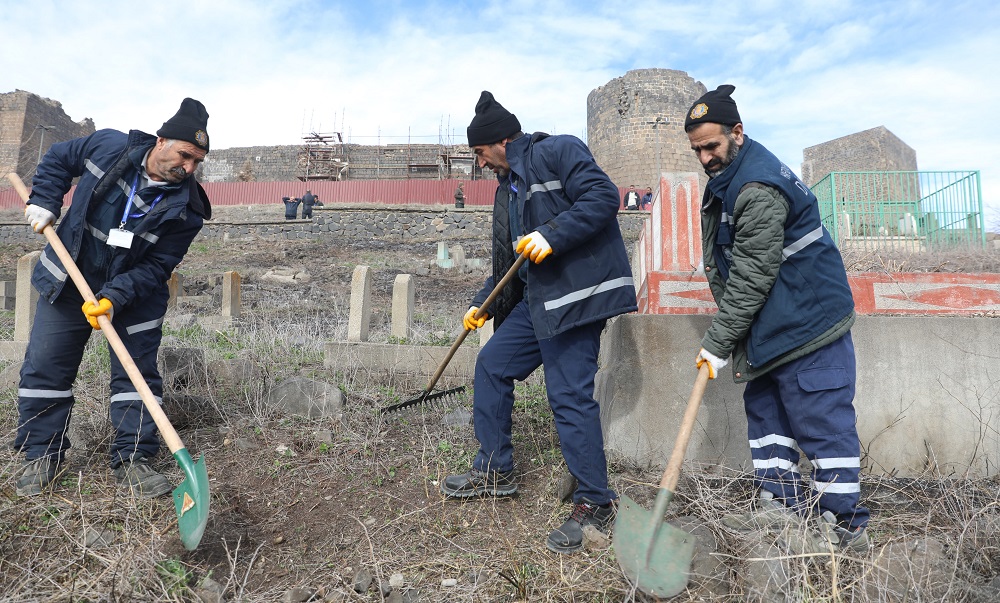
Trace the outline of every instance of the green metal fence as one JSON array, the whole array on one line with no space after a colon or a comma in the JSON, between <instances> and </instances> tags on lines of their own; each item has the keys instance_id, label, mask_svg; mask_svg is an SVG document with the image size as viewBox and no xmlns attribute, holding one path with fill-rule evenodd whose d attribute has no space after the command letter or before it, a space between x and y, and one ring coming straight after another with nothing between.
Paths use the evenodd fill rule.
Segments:
<instances>
[{"instance_id":1,"label":"green metal fence","mask_svg":"<svg viewBox=\"0 0 1000 603\"><path fill-rule=\"evenodd\" d=\"M929 251L957 248L983 248L986 243L979 171L898 171L894 172L833 172L810 188L818 198L820 211L824 224L842 249L859 249L865 251L896 249L911 251Z\"/></svg>"}]
</instances>

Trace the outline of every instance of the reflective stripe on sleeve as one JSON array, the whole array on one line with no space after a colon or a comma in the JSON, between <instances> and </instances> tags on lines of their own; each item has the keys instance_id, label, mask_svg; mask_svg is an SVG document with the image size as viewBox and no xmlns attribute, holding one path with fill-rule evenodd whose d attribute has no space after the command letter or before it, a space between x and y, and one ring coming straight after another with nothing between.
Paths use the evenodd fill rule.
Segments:
<instances>
[{"instance_id":1,"label":"reflective stripe on sleeve","mask_svg":"<svg viewBox=\"0 0 1000 603\"><path fill-rule=\"evenodd\" d=\"M596 285L570 293L559 298L545 302L544 307L547 312L564 306L608 291L627 286L633 286L633 278L629 277L622 277L620 278L612 279Z\"/></svg>"}]
</instances>

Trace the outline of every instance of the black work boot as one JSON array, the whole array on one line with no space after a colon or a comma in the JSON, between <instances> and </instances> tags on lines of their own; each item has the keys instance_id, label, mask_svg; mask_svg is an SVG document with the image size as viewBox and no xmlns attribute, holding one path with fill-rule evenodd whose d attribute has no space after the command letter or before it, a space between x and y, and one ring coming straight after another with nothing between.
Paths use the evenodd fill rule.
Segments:
<instances>
[{"instance_id":1,"label":"black work boot","mask_svg":"<svg viewBox=\"0 0 1000 603\"><path fill-rule=\"evenodd\" d=\"M780 529L787 526L798 527L805 527L805 518L794 509L788 506L768 490L761 489L752 503L751 510L745 513L730 514L723 516L721 522L724 526L737 531L749 531L773 528Z\"/></svg>"},{"instance_id":2,"label":"black work boot","mask_svg":"<svg viewBox=\"0 0 1000 603\"><path fill-rule=\"evenodd\" d=\"M558 553L570 553L580 550L583 545L583 528L587 525L591 525L606 534L614 519L615 509L613 502L600 506L586 502L581 502L575 504L570 516L561 526L550 533L546 543L549 549Z\"/></svg>"},{"instance_id":3,"label":"black work boot","mask_svg":"<svg viewBox=\"0 0 1000 603\"><path fill-rule=\"evenodd\" d=\"M454 475L446 477L441 483L440 487L443 494L450 498L467 498L484 495L495 496L504 496L514 494L518 487L514 479L514 470L505 472L491 471L481 471L473 467L469 472L461 475Z\"/></svg>"},{"instance_id":4,"label":"black work boot","mask_svg":"<svg viewBox=\"0 0 1000 603\"><path fill-rule=\"evenodd\" d=\"M16 483L15 493L19 496L32 496L39 495L56 477L60 471L61 460L57 456L49 455L34 459L25 461Z\"/></svg>"},{"instance_id":5,"label":"black work boot","mask_svg":"<svg viewBox=\"0 0 1000 603\"><path fill-rule=\"evenodd\" d=\"M170 493L172 489L170 482L162 475L149 466L149 461L143 457L139 457L134 460L126 460L118 467L113 469L113 473L119 485L130 489L133 496L145 498L155 498Z\"/></svg>"},{"instance_id":6,"label":"black work boot","mask_svg":"<svg viewBox=\"0 0 1000 603\"><path fill-rule=\"evenodd\" d=\"M838 550L861 554L867 553L870 547L870 540L865 526L852 528L848 523L838 522L837 518L831 511L824 511L819 519L820 531L828 543Z\"/></svg>"}]
</instances>

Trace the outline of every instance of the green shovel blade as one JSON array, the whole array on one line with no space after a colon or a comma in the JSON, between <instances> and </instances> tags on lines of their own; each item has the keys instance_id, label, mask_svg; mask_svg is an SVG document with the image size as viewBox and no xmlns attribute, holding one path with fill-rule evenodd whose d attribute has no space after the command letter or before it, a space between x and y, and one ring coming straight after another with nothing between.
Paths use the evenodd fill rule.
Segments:
<instances>
[{"instance_id":1,"label":"green shovel blade","mask_svg":"<svg viewBox=\"0 0 1000 603\"><path fill-rule=\"evenodd\" d=\"M694 536L663 521L664 510L672 495L671 491L660 488L652 512L646 510L625 495L621 496L613 532L614 552L621 568L628 578L639 590L648 595L660 597L672 597L682 592L687 586L694 547Z\"/></svg>"},{"instance_id":2,"label":"green shovel blade","mask_svg":"<svg viewBox=\"0 0 1000 603\"><path fill-rule=\"evenodd\" d=\"M184 547L189 550L194 550L198 545L202 537L207 524L209 509L209 485L207 471L203 454L195 464L186 448L179 448L173 455L184 473L185 478L172 493L178 518L178 527L181 540Z\"/></svg>"}]
</instances>

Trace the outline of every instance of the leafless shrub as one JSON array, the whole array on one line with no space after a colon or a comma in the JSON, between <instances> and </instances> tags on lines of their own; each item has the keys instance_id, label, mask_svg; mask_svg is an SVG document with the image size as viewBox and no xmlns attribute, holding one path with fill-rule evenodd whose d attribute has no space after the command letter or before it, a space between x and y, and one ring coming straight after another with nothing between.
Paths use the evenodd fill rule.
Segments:
<instances>
[{"instance_id":1,"label":"leafless shrub","mask_svg":"<svg viewBox=\"0 0 1000 603\"><path fill-rule=\"evenodd\" d=\"M842 249L846 269L850 272L878 272L889 273L908 272L931 273L1000 273L1000 252L992 248L984 249L958 249L947 251L917 252L909 252L898 250L880 250Z\"/></svg>"}]
</instances>

